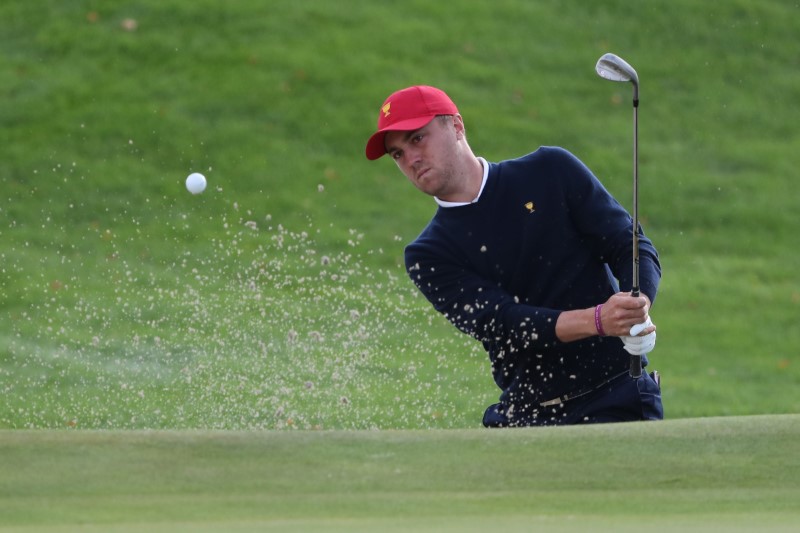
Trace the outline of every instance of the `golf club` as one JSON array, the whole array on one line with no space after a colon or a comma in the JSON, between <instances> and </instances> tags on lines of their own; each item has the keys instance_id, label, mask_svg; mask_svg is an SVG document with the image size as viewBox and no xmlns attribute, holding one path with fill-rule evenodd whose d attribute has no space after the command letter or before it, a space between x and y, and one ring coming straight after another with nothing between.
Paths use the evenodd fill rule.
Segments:
<instances>
[{"instance_id":1,"label":"golf club","mask_svg":"<svg viewBox=\"0 0 800 533\"><path fill-rule=\"evenodd\" d=\"M619 82L631 82L633 86L633 116L634 122L633 159L633 222L632 231L633 261L632 296L638 297L640 293L639 280L639 239L638 230L639 226L638 205L638 117L639 95L639 80L635 69L623 59L613 53L606 53L598 61L596 65L596 71L599 76L610 81ZM630 376L634 378L642 377L642 355L630 355Z\"/></svg>"}]
</instances>

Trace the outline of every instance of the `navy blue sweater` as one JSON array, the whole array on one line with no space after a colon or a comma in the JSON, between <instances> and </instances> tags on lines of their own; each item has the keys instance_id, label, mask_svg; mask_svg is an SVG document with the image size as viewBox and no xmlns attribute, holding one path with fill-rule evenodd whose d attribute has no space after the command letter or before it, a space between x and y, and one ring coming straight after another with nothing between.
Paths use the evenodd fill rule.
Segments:
<instances>
[{"instance_id":1,"label":"navy blue sweater","mask_svg":"<svg viewBox=\"0 0 800 533\"><path fill-rule=\"evenodd\" d=\"M405 250L406 267L411 278L432 305L459 329L482 342L490 357L494 380L502 390L501 405L512 406L518 413L538 407L538 402L590 387L627 370L629 357L618 337L594 337L569 343L558 341L554 327L561 311L593 307L620 290L632 289L632 218L580 160L562 148L544 147L519 159L490 164L487 182L478 202L462 206L439 208L427 227ZM660 266L656 250L640 230L640 288L654 303L660 278Z\"/></svg>"}]
</instances>

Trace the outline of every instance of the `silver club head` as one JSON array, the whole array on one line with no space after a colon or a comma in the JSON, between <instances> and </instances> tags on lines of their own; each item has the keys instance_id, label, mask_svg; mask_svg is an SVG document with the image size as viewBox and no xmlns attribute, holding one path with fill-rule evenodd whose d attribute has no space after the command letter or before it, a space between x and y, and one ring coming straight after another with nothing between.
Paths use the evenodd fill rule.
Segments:
<instances>
[{"instance_id":1,"label":"silver club head","mask_svg":"<svg viewBox=\"0 0 800 533\"><path fill-rule=\"evenodd\" d=\"M596 65L596 70L598 74L605 79L612 81L623 82L631 81L638 86L638 76L634 68L624 60L615 54L609 53L605 53L598 61Z\"/></svg>"},{"instance_id":2,"label":"silver club head","mask_svg":"<svg viewBox=\"0 0 800 533\"><path fill-rule=\"evenodd\" d=\"M607 80L618 82L626 82L630 81L634 87L634 101L638 102L638 91L639 83L638 76L634 68L624 60L618 56L612 53L605 53L598 61L596 65L596 71L598 75Z\"/></svg>"}]
</instances>

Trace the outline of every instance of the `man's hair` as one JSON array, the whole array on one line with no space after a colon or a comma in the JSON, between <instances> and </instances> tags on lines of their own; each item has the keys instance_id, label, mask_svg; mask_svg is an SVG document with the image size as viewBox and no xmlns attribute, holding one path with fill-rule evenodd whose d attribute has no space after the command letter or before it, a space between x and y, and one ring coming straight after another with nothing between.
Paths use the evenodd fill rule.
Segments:
<instances>
[{"instance_id":1,"label":"man's hair","mask_svg":"<svg viewBox=\"0 0 800 533\"><path fill-rule=\"evenodd\" d=\"M455 115L449 114L446 114L442 115L437 115L435 118L439 121L441 126L449 125L452 120L453 120ZM466 133L464 130L464 139L466 139Z\"/></svg>"}]
</instances>

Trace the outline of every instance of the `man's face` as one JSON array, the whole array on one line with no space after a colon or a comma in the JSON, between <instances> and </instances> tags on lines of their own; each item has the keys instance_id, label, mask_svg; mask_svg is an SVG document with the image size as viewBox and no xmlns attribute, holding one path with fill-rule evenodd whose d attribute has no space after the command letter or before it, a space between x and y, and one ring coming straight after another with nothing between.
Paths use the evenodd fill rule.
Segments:
<instances>
[{"instance_id":1,"label":"man's face","mask_svg":"<svg viewBox=\"0 0 800 533\"><path fill-rule=\"evenodd\" d=\"M422 192L443 199L454 193L454 179L459 147L457 142L463 138L463 123L459 115L454 116L436 117L423 127L414 131L398 131L386 133L385 142L388 154L392 157L403 174Z\"/></svg>"}]
</instances>

